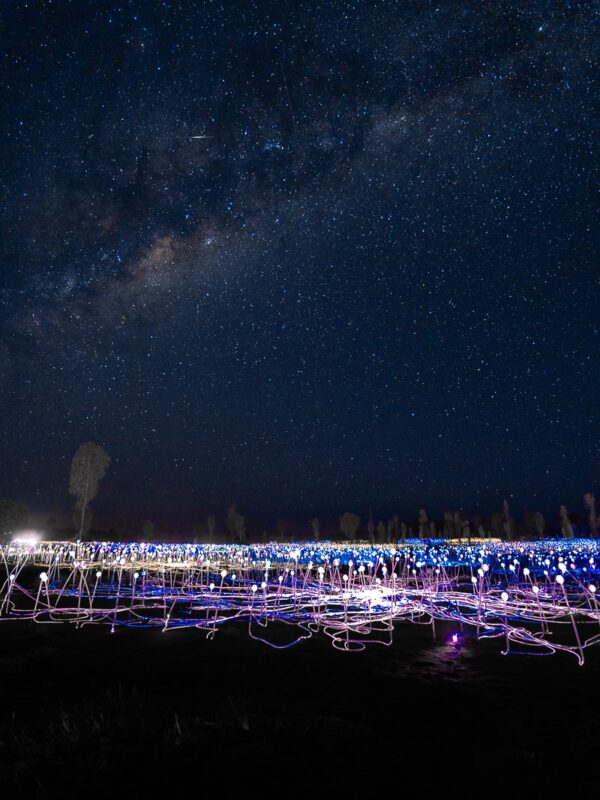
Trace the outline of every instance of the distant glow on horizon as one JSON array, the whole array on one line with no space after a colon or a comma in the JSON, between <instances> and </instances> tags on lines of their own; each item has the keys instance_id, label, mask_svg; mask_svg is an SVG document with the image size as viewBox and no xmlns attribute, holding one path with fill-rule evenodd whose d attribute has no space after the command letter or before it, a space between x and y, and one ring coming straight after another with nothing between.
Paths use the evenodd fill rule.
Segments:
<instances>
[{"instance_id":1,"label":"distant glow on horizon","mask_svg":"<svg viewBox=\"0 0 600 800\"><path fill-rule=\"evenodd\" d=\"M0 586L0 619L32 619L39 623L63 621L82 625L101 624L116 627L160 627L164 632L194 627L211 639L224 624L246 623L250 636L280 649L316 635L327 635L338 650L359 651L371 644L390 645L400 622L434 625L436 621L451 623L479 639L499 638L505 642L503 653L545 654L563 651L572 654L583 664L585 649L600 642L600 613L596 596L600 539L585 539L503 542L496 540L407 540L391 546L351 542L270 543L265 545L44 542L19 537L0 549L6 576ZM285 625L292 627L292 642L276 643ZM461 643L456 632L450 640L458 656ZM37 589L31 588L37 574Z\"/></svg>"},{"instance_id":2,"label":"distant glow on horizon","mask_svg":"<svg viewBox=\"0 0 600 800\"><path fill-rule=\"evenodd\" d=\"M23 531L12 538L11 543L22 546L25 545L34 546L42 540L40 534L35 531Z\"/></svg>"}]
</instances>

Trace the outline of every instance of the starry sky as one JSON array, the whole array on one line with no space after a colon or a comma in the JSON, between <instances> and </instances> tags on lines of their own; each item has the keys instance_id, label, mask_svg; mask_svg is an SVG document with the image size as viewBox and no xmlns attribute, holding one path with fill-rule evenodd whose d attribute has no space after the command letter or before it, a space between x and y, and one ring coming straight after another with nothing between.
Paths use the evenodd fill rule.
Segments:
<instances>
[{"instance_id":1,"label":"starry sky","mask_svg":"<svg viewBox=\"0 0 600 800\"><path fill-rule=\"evenodd\" d=\"M1 48L3 198L0 291L0 424L2 428L0 495L22 499L33 509L69 509L68 466L79 443L92 439L105 447L113 460L94 507L99 515L150 515L177 526L235 501L246 514L338 514L346 510L413 517L423 504L433 517L449 507L494 512L507 496L516 508L555 512L561 502L578 511L584 491L600 491L599 185L600 11L595 2L376 2L278 2L14 1L3 6Z\"/></svg>"}]
</instances>

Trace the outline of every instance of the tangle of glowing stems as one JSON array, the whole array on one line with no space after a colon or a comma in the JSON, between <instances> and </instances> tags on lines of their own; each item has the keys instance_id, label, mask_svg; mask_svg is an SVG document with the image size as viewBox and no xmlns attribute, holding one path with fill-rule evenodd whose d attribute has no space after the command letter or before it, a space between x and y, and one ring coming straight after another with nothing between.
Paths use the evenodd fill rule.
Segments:
<instances>
[{"instance_id":1,"label":"tangle of glowing stems","mask_svg":"<svg viewBox=\"0 0 600 800\"><path fill-rule=\"evenodd\" d=\"M251 637L282 648L318 634L330 637L335 648L347 651L361 650L373 643L389 645L400 622L432 625L434 636L436 622L450 623L456 630L471 630L477 638L499 637L505 653L549 654L558 651L573 653L582 665L586 649L600 642L600 615L596 595L600 541L595 538L528 542L409 540L392 545L320 542L257 545L36 542L17 541L0 548L0 620L31 619L38 623L70 622L77 627L102 623L110 628L156 626L167 632L193 627L212 638L225 623L244 623ZM281 642L282 626L289 626L291 634ZM459 637L455 632L449 642L456 647Z\"/></svg>"}]
</instances>

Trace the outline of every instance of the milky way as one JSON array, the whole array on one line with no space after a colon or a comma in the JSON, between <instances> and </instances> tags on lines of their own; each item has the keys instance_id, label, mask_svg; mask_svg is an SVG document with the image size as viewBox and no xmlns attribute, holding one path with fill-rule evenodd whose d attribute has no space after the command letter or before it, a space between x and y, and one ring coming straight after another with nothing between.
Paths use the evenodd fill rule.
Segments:
<instances>
[{"instance_id":1,"label":"milky way","mask_svg":"<svg viewBox=\"0 0 600 800\"><path fill-rule=\"evenodd\" d=\"M509 496L515 507L553 512L563 502L578 511L583 492L598 489L600 416L598 364L598 68L600 17L594 3L102 2L16 3L4 10L2 60L4 199L1 290L2 458L0 494L25 499L33 508L66 508L68 464L80 441L98 440L114 459L97 507L104 514L154 515L182 524L234 500L248 513L364 513L413 515L424 503L435 515L447 508L494 510Z\"/></svg>"}]
</instances>

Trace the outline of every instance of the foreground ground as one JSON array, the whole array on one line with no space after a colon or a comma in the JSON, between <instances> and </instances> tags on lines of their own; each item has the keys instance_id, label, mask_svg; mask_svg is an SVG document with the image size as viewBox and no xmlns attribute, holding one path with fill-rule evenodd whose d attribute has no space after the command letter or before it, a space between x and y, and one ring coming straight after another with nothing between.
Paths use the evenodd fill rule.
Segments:
<instances>
[{"instance_id":1,"label":"foreground ground","mask_svg":"<svg viewBox=\"0 0 600 800\"><path fill-rule=\"evenodd\" d=\"M419 787L445 792L456 787L494 786L496 779L522 796L537 797L554 790L560 778L576 789L594 785L600 729L599 652L590 651L584 668L571 657L502 657L502 642L466 642L458 659L447 644L449 631L439 631L435 644L429 627L399 625L393 645L355 654L336 653L325 639L315 639L279 652L249 639L244 628L226 627L211 642L195 631L173 632L119 630L112 636L106 628L83 628L7 621L0 623L0 782L8 789L37 796L74 796L78 793L134 797L163 792L170 797L189 796L189 782L245 793L253 788L296 786L312 793L315 781L341 790L359 780L377 786L416 780Z\"/></svg>"}]
</instances>

